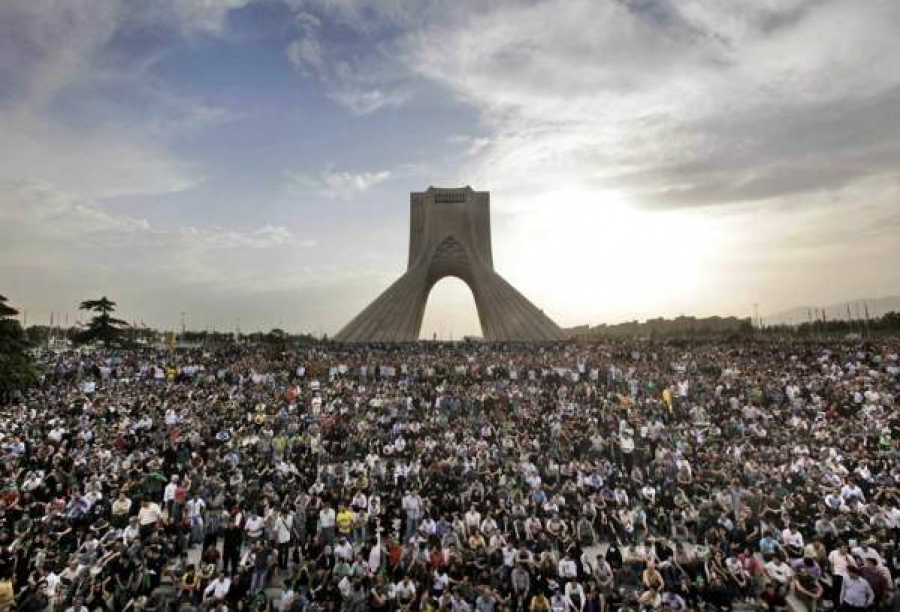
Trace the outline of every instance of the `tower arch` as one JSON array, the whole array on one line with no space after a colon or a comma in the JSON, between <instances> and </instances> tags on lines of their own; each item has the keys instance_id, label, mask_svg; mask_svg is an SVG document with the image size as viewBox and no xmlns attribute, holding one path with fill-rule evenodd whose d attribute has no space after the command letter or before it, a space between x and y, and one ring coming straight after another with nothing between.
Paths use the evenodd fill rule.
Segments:
<instances>
[{"instance_id":1,"label":"tower arch","mask_svg":"<svg viewBox=\"0 0 900 612\"><path fill-rule=\"evenodd\" d=\"M470 287L474 297L484 338L491 341L557 341L565 338L560 328L493 269L490 223L490 193L477 192L468 187L454 189L441 189L430 187L426 192L411 193L410 238L408 270L338 333L334 339L341 342L405 342L418 340L428 296L435 283L448 276L458 277Z\"/></svg>"}]
</instances>

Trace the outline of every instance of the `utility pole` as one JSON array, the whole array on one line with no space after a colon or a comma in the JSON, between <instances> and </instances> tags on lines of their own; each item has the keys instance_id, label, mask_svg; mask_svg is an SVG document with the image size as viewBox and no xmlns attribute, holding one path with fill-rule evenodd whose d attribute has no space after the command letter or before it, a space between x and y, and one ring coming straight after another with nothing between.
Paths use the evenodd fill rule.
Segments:
<instances>
[{"instance_id":1,"label":"utility pole","mask_svg":"<svg viewBox=\"0 0 900 612\"><path fill-rule=\"evenodd\" d=\"M755 326L757 329L761 327L761 325L758 312L758 303L754 302L753 305L754 310Z\"/></svg>"}]
</instances>

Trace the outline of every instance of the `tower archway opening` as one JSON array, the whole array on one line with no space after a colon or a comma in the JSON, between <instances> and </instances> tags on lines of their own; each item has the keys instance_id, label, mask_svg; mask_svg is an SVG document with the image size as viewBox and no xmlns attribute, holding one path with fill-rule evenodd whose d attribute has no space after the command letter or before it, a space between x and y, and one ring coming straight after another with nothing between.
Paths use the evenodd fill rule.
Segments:
<instances>
[{"instance_id":1,"label":"tower archway opening","mask_svg":"<svg viewBox=\"0 0 900 612\"><path fill-rule=\"evenodd\" d=\"M482 329L473 292L465 282L455 276L447 276L440 280L431 288L426 303L424 315L419 333L419 339L429 341L439 341L460 340L467 336L482 337Z\"/></svg>"}]
</instances>

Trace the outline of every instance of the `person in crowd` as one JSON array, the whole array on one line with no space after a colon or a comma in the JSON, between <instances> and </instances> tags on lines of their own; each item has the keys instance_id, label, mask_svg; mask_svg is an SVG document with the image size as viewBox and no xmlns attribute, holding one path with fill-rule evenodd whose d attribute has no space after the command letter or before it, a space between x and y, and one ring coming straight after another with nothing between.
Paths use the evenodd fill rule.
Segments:
<instances>
[{"instance_id":1,"label":"person in crowd","mask_svg":"<svg viewBox=\"0 0 900 612\"><path fill-rule=\"evenodd\" d=\"M845 612L854 612L866 610L875 602L875 595L869 582L861 576L860 571L856 566L849 566L847 575L842 582L840 598L840 603L841 609Z\"/></svg>"}]
</instances>

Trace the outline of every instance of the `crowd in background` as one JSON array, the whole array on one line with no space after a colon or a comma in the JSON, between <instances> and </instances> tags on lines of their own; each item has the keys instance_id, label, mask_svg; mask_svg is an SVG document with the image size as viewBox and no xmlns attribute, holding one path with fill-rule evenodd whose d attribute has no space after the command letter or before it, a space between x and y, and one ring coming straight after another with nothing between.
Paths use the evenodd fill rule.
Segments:
<instances>
[{"instance_id":1,"label":"crowd in background","mask_svg":"<svg viewBox=\"0 0 900 612\"><path fill-rule=\"evenodd\" d=\"M712 341L696 344L626 341L584 345L534 346L469 343L386 346L321 345L286 351L249 347L66 351L44 354L42 385L0 412L0 606L24 611L225 610L437 612L608 612L614 609L687 611L705 609L816 610L899 610L900 540L900 344L888 340L877 343Z\"/></svg>"}]
</instances>

